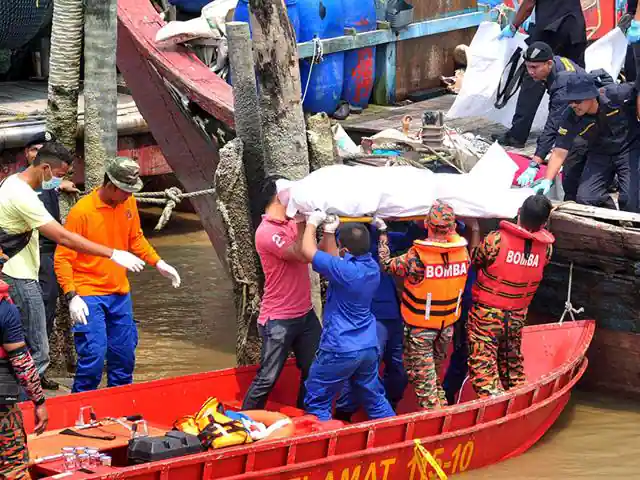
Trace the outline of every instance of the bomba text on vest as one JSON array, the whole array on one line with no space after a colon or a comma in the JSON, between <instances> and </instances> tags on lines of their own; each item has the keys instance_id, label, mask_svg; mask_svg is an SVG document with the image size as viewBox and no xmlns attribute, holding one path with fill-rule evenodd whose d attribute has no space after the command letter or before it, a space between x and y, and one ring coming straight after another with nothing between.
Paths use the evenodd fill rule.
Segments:
<instances>
[{"instance_id":1,"label":"bomba text on vest","mask_svg":"<svg viewBox=\"0 0 640 480\"><path fill-rule=\"evenodd\" d=\"M539 254L529 254L527 257L523 252L517 251L509 250L506 259L506 263L529 267L538 267L539 263Z\"/></svg>"},{"instance_id":2,"label":"bomba text on vest","mask_svg":"<svg viewBox=\"0 0 640 480\"><path fill-rule=\"evenodd\" d=\"M447 265L435 265L437 266L430 265L426 266L425 274L425 278L430 279L434 278L438 279L443 278L451 278L456 277L463 276L467 274L467 262L458 262L456 263L451 263Z\"/></svg>"}]
</instances>

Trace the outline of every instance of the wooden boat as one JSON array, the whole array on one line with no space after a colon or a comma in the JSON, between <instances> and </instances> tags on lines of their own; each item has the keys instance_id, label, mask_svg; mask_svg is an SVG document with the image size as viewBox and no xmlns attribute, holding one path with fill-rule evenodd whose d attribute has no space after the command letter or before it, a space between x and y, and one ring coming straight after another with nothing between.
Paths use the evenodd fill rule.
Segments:
<instances>
[{"instance_id":1,"label":"wooden boat","mask_svg":"<svg viewBox=\"0 0 640 480\"><path fill-rule=\"evenodd\" d=\"M268 408L290 416L296 427L294 436L132 466L126 466L126 452L129 432L118 424L101 427L117 437L112 441L93 440L60 435L57 430L73 426L78 418L80 407L92 407L98 418L142 414L149 424L152 435L168 430L178 417L196 412L208 397L215 396L229 408L238 408L243 395L256 372L256 366L230 369L53 398L48 401L50 420L49 431L39 437L29 437L32 460L60 452L62 446L92 446L108 452L114 459L111 467L88 468L89 472L77 472L63 478L180 479L242 479L263 478L295 480L364 479L420 479L413 446L416 438L427 449L448 475L490 465L523 453L541 438L562 412L573 388L587 368L586 352L596 327L592 320L525 327L523 339L527 385L499 397L478 401L468 383L464 385L460 404L435 412L421 411L417 406L414 393L408 390L396 417L347 425L335 420L323 423L295 407L299 374L293 362L289 362L270 397ZM63 470L62 461L35 463L32 468L34 475L55 475ZM21 404L29 431L33 428L32 404ZM82 430L90 434L100 434L100 429Z\"/></svg>"}]
</instances>

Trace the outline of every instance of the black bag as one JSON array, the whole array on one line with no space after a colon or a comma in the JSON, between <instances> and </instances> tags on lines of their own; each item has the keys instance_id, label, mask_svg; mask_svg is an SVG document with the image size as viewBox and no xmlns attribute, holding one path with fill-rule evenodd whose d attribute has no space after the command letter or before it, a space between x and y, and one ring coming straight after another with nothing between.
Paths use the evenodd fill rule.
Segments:
<instances>
[{"instance_id":1,"label":"black bag","mask_svg":"<svg viewBox=\"0 0 640 480\"><path fill-rule=\"evenodd\" d=\"M30 240L32 235L32 230L17 234L10 234L0 227L0 251L10 259L11 258L16 255L26 247ZM3 179L0 183L0 189L6 180L6 179Z\"/></svg>"}]
</instances>

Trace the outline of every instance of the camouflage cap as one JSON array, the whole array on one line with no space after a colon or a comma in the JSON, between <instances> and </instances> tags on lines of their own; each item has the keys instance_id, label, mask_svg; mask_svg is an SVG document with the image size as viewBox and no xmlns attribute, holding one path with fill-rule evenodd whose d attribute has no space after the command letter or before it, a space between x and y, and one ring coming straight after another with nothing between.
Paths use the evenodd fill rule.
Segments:
<instances>
[{"instance_id":1,"label":"camouflage cap","mask_svg":"<svg viewBox=\"0 0 640 480\"><path fill-rule=\"evenodd\" d=\"M143 187L143 183L140 177L140 167L136 161L127 157L117 157L106 165L106 173L110 181L118 188L126 192L133 193L139 192Z\"/></svg>"},{"instance_id":2,"label":"camouflage cap","mask_svg":"<svg viewBox=\"0 0 640 480\"><path fill-rule=\"evenodd\" d=\"M425 227L430 228L435 234L444 236L453 233L455 230L455 214L453 209L449 204L437 199L431 207L427 216L425 219Z\"/></svg>"}]
</instances>

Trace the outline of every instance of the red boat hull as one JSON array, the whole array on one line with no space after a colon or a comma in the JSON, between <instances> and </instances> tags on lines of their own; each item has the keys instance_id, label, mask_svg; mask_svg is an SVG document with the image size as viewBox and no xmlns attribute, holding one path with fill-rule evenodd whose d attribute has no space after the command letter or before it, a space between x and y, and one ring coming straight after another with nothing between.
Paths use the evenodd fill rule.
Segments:
<instances>
[{"instance_id":1,"label":"red boat hull","mask_svg":"<svg viewBox=\"0 0 640 480\"><path fill-rule=\"evenodd\" d=\"M468 383L463 389L462 403L439 411L430 412L417 409L414 394L410 389L399 407L401 415L388 419L363 422L345 426L336 421L324 423L294 407L299 375L294 363L289 362L271 395L268 408L291 416L296 427L296 436L251 444L134 466L126 466L126 445L114 452L114 468L91 475L76 473L70 479L88 478L165 479L238 479L267 478L293 480L355 480L419 478L413 451L414 439L419 439L448 473L457 473L493 464L524 452L544 434L557 418L568 401L571 390L584 373L587 363L585 355L595 328L593 320L561 325L554 324L526 327L523 340L526 374L531 381L521 388L494 399L477 400ZM256 367L244 367L54 398L49 401L50 430L73 426L81 406L92 406L98 418L142 414L152 427L169 429L178 417L195 412L208 396L216 396L228 407L237 407L256 371ZM28 431L33 428L32 405L22 404ZM55 464L33 467L41 473L53 474L58 471Z\"/></svg>"}]
</instances>

